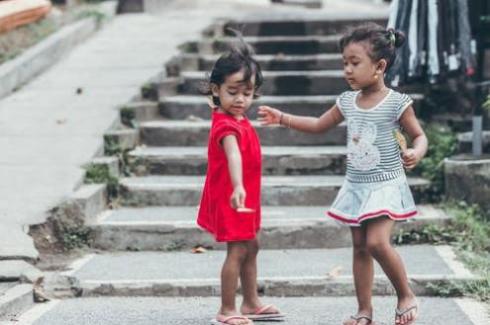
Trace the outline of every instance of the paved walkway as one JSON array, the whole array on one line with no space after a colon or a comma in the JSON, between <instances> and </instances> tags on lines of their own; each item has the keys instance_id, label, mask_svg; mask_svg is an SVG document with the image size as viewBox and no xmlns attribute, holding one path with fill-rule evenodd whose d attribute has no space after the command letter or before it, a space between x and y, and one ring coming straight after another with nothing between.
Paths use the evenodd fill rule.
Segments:
<instances>
[{"instance_id":1,"label":"paved walkway","mask_svg":"<svg viewBox=\"0 0 490 325\"><path fill-rule=\"evenodd\" d=\"M228 17L239 16L242 12L236 9L260 10L269 5L267 0L238 1L194 0L176 0L156 14L134 14L118 16L91 39L77 48L62 61L18 91L0 101L0 179L0 257L30 256L34 258L37 254L30 237L25 234L26 226L44 222L48 211L67 197L81 184L84 173L82 167L101 151L104 132L112 126L118 117L117 106L127 102L137 94L144 83L163 69L163 64L177 53L177 46L186 40L198 38L202 30L216 17ZM82 89L82 94L77 94L77 88Z\"/></svg>"}]
</instances>

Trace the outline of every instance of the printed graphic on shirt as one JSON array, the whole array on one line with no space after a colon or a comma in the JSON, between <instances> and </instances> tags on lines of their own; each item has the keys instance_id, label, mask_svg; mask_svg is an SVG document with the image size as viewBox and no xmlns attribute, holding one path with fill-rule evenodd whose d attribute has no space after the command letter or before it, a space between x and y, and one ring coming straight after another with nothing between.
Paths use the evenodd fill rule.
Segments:
<instances>
[{"instance_id":1,"label":"printed graphic on shirt","mask_svg":"<svg viewBox=\"0 0 490 325\"><path fill-rule=\"evenodd\" d=\"M353 119L348 122L348 130L349 134L348 145L348 159L354 168L363 171L368 171L374 169L380 162L380 153L378 149L374 144L377 134L377 125L371 122L363 122Z\"/></svg>"}]
</instances>

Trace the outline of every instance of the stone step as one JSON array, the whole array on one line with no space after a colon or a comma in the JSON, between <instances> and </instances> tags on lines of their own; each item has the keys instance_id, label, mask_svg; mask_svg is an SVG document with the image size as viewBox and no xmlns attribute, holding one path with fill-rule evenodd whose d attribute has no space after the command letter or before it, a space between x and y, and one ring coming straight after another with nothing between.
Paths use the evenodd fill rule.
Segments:
<instances>
[{"instance_id":1,"label":"stone step","mask_svg":"<svg viewBox=\"0 0 490 325\"><path fill-rule=\"evenodd\" d=\"M204 180L204 176L148 176L142 177L124 178L120 180L120 191L122 203L131 206L195 206L199 205ZM262 183L262 204L271 206L322 205L327 205L332 203L344 180L344 176L315 176L264 176ZM429 182L420 178L408 178L412 191L417 202L421 202L430 186Z\"/></svg>"},{"instance_id":2,"label":"stone step","mask_svg":"<svg viewBox=\"0 0 490 325\"><path fill-rule=\"evenodd\" d=\"M198 121L154 121L141 123L139 126L141 143L150 146L206 146L208 141L208 137L210 126L210 121L200 120ZM346 141L346 125L344 123L336 127L324 134L310 134L296 131L285 127L275 126L271 127L261 126L258 122L254 121L252 123L256 128L262 145L279 146L325 145L345 145Z\"/></svg>"},{"instance_id":3,"label":"stone step","mask_svg":"<svg viewBox=\"0 0 490 325\"><path fill-rule=\"evenodd\" d=\"M458 151L461 153L470 153L472 152L473 132L464 132L457 135L458 143ZM488 153L490 153L490 131L483 131L482 139L483 151L483 152Z\"/></svg>"},{"instance_id":4,"label":"stone step","mask_svg":"<svg viewBox=\"0 0 490 325\"><path fill-rule=\"evenodd\" d=\"M345 80L343 70L319 70L317 71L263 71L264 82L259 91L259 94L269 96L303 96L326 95L337 95L349 89L349 85ZM207 73L202 71L185 71L181 73L181 83L179 84L177 92L180 94L195 95L201 94L201 89L207 78ZM400 91L405 92L420 92L421 88L417 85L409 85L401 88Z\"/></svg>"},{"instance_id":5,"label":"stone step","mask_svg":"<svg viewBox=\"0 0 490 325\"><path fill-rule=\"evenodd\" d=\"M18 282L0 282L0 322L7 321L15 320L20 314L30 308L34 305L33 294L33 284L21 284Z\"/></svg>"},{"instance_id":6,"label":"stone step","mask_svg":"<svg viewBox=\"0 0 490 325\"><path fill-rule=\"evenodd\" d=\"M261 105L265 105L278 108L287 113L297 114L311 116L319 116L333 106L338 96L336 95L320 95L316 96L262 96L255 100L248 113L249 118L254 119L257 117L257 108ZM210 119L211 115L211 111L209 108L207 99L203 96L197 96L186 95L182 96L172 96L162 98L159 103L159 111L161 116L168 119L185 119L191 117L197 117L205 119ZM423 94L410 94L414 101L414 107L419 107L423 99ZM139 121L147 121L147 119L142 119ZM138 120L138 114L134 117Z\"/></svg>"},{"instance_id":7,"label":"stone step","mask_svg":"<svg viewBox=\"0 0 490 325\"><path fill-rule=\"evenodd\" d=\"M297 114L311 116L319 116L335 104L336 98L339 96L333 95L328 95L324 96L261 96L253 102L252 106L246 114L252 119L257 119L257 108L261 105L265 105L278 108L287 113ZM211 119L211 111L209 107L207 98L203 96L181 95L183 96L172 96L162 98L158 104L160 115L168 119L179 119L183 120L192 117L196 117L204 119Z\"/></svg>"},{"instance_id":8,"label":"stone step","mask_svg":"<svg viewBox=\"0 0 490 325\"><path fill-rule=\"evenodd\" d=\"M382 13L368 13L364 11L356 13L356 12L341 13L337 10L329 12L323 12L319 13L309 12L302 14L298 11L285 17L280 15L265 15L265 17L256 16L228 22L222 26L217 26L214 33L208 35L213 36L227 34L232 35L225 29L229 27L241 30L245 36L299 36L326 35L339 34L343 33L348 29L370 21L383 25L387 24L387 15Z\"/></svg>"},{"instance_id":9,"label":"stone step","mask_svg":"<svg viewBox=\"0 0 490 325\"><path fill-rule=\"evenodd\" d=\"M219 297L191 297L187 298L179 297L88 297L50 302L47 307L43 304L37 306L20 318L20 324L53 325L68 325L66 320L70 319L70 324L85 325L93 325L95 320L103 321L107 325L123 324L142 325L155 324L182 325L186 324L201 325L208 325L215 315L220 304ZM339 324L355 312L357 302L355 297L268 297L262 297L263 303L272 303L279 307L286 315L284 324L299 325L307 324L312 325ZM480 325L490 323L484 303L468 299L453 298L418 297L421 312L417 320L417 325ZM396 297L388 297L374 296L373 301L376 324L381 325L393 324L394 310L396 303Z\"/></svg>"},{"instance_id":10,"label":"stone step","mask_svg":"<svg viewBox=\"0 0 490 325\"><path fill-rule=\"evenodd\" d=\"M319 95L337 95L348 89L349 85L345 82L343 71L339 70L321 70L317 71L263 71L264 82L259 91L260 94L271 96L296 96ZM178 94L186 94L195 95L200 94L200 89L203 83L206 79L206 73L199 71L189 71L180 73L183 80L179 87Z\"/></svg>"},{"instance_id":11,"label":"stone step","mask_svg":"<svg viewBox=\"0 0 490 325\"><path fill-rule=\"evenodd\" d=\"M100 216L97 222L90 225L92 248L113 251L129 250L134 251L162 250L164 251L190 249L199 245L214 249L225 249L225 245L216 243L211 235L201 230L196 224L197 207L148 207L146 208L123 208L115 210L110 210ZM349 228L341 225L325 215L328 207L323 206L309 207L262 207L262 226L260 234L261 249L283 249L332 248L347 247L351 245L351 236ZM451 220L443 211L430 205L422 205L418 207L420 215L407 222L396 223L396 227L405 231L419 230L428 225L445 225Z\"/></svg>"},{"instance_id":12,"label":"stone step","mask_svg":"<svg viewBox=\"0 0 490 325\"><path fill-rule=\"evenodd\" d=\"M84 257L83 263L75 262L79 266L66 275L71 278L75 290L79 290L83 296L215 296L220 294L219 275L226 251L220 250L216 251L210 250L202 254L193 254L189 252L121 252L91 255ZM351 296L355 294L351 270L352 248L338 248L336 249L296 249L262 250L258 256L259 280L259 289L262 294L271 296ZM433 283L441 285L455 284L478 279L459 262L449 246L416 245L398 247L398 251L405 263L412 288L417 295L431 295L435 294L428 284ZM376 263L373 295L392 295L394 290Z\"/></svg>"},{"instance_id":13,"label":"stone step","mask_svg":"<svg viewBox=\"0 0 490 325\"><path fill-rule=\"evenodd\" d=\"M342 69L342 58L341 54L314 54L310 55L258 55L254 57L259 63L263 71L292 70L334 70ZM178 71L211 71L219 55L204 55L184 53L173 60L166 65L168 76L179 76Z\"/></svg>"},{"instance_id":14,"label":"stone step","mask_svg":"<svg viewBox=\"0 0 490 325\"><path fill-rule=\"evenodd\" d=\"M459 113L444 112L444 113L435 115L431 117L431 121L440 124L444 125L448 127L452 130L456 132L464 132L468 131L472 129L472 116L468 114L467 115L463 115Z\"/></svg>"},{"instance_id":15,"label":"stone step","mask_svg":"<svg viewBox=\"0 0 490 325\"><path fill-rule=\"evenodd\" d=\"M300 55L323 54L328 53L339 54L339 47L338 43L340 39L340 35L330 35L328 36L282 36L260 37L244 37L245 41L254 48L256 54L271 54ZM227 51L230 47L237 42L237 38L231 37L221 37L223 38L205 39L197 41L191 41L183 44L179 47L184 53L217 54Z\"/></svg>"},{"instance_id":16,"label":"stone step","mask_svg":"<svg viewBox=\"0 0 490 325\"><path fill-rule=\"evenodd\" d=\"M342 146L311 146L285 147L266 146L262 148L263 158L263 175L299 175L303 174L316 175L336 175L345 173L346 147ZM137 176L152 175L205 175L207 167L207 147L139 147L128 153L128 165L131 171Z\"/></svg>"}]
</instances>

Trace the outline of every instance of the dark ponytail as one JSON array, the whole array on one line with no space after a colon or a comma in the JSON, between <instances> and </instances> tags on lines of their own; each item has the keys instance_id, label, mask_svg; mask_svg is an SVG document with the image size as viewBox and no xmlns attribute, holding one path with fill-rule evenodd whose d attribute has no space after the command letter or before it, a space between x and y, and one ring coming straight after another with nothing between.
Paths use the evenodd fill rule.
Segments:
<instances>
[{"instance_id":1,"label":"dark ponytail","mask_svg":"<svg viewBox=\"0 0 490 325\"><path fill-rule=\"evenodd\" d=\"M387 63L386 71L389 69L395 60L396 56L396 49L402 46L405 42L406 38L404 33L400 31L391 28L387 29L375 23L370 23L354 29L340 39L340 47L342 52L349 43L365 42L369 44L368 53L371 59L376 62L382 59L385 59Z\"/></svg>"}]
</instances>

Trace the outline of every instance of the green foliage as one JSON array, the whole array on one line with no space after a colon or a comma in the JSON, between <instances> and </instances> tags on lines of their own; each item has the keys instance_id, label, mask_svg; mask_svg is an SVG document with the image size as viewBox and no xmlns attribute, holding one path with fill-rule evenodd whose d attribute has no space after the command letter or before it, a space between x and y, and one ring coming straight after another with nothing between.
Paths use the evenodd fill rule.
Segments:
<instances>
[{"instance_id":1,"label":"green foliage","mask_svg":"<svg viewBox=\"0 0 490 325\"><path fill-rule=\"evenodd\" d=\"M78 19L82 19L86 18L91 17L95 18L97 24L100 24L103 20L107 18L105 14L95 9L85 9L77 14L76 18Z\"/></svg>"},{"instance_id":2,"label":"green foliage","mask_svg":"<svg viewBox=\"0 0 490 325\"><path fill-rule=\"evenodd\" d=\"M113 156L121 154L123 151L120 145L115 137L107 136L105 136L104 141L104 152L106 155Z\"/></svg>"},{"instance_id":3,"label":"green foliage","mask_svg":"<svg viewBox=\"0 0 490 325\"><path fill-rule=\"evenodd\" d=\"M477 274L481 275L482 280L461 283L455 282L448 285L442 285L435 282L428 287L433 290L435 294L442 296L453 296L462 295L474 297L484 301L490 301L490 218L476 205L470 206L463 202L457 204L453 203L448 204L448 214L453 216L453 219L449 225L445 227L434 225L430 225L419 231L399 231L393 238L395 243L400 244L430 243L437 244L449 244L455 247L459 258L472 270Z\"/></svg>"},{"instance_id":4,"label":"green foliage","mask_svg":"<svg viewBox=\"0 0 490 325\"><path fill-rule=\"evenodd\" d=\"M490 112L490 95L488 95L486 100L483 104L482 106L484 110L487 110L485 111Z\"/></svg>"},{"instance_id":5,"label":"green foliage","mask_svg":"<svg viewBox=\"0 0 490 325\"><path fill-rule=\"evenodd\" d=\"M90 238L90 232L89 228L83 227L77 227L75 228L68 228L64 230L62 239L63 241L63 245L65 250L71 250L79 248L83 248L88 246Z\"/></svg>"},{"instance_id":6,"label":"green foliage","mask_svg":"<svg viewBox=\"0 0 490 325\"><path fill-rule=\"evenodd\" d=\"M133 108L125 106L121 108L120 111L121 122L125 125L132 127L136 126L134 122L136 114Z\"/></svg>"},{"instance_id":7,"label":"green foliage","mask_svg":"<svg viewBox=\"0 0 490 325\"><path fill-rule=\"evenodd\" d=\"M6 33L0 35L0 64L17 56L30 47L34 45L54 32L58 27L55 21L46 18L38 21L15 29Z\"/></svg>"},{"instance_id":8,"label":"green foliage","mask_svg":"<svg viewBox=\"0 0 490 325\"><path fill-rule=\"evenodd\" d=\"M430 124L425 130L429 143L428 151L426 156L415 169L414 173L418 174L430 181L431 181L431 190L428 194L431 201L437 201L441 200L444 190L444 159L451 156L456 152L457 146L457 139L454 133L442 126L437 124Z\"/></svg>"},{"instance_id":9,"label":"green foliage","mask_svg":"<svg viewBox=\"0 0 490 325\"><path fill-rule=\"evenodd\" d=\"M118 192L119 181L118 178L111 174L108 166L103 164L92 164L87 167L85 178L85 182L88 184L106 184L107 188L108 195L111 199L117 196Z\"/></svg>"}]
</instances>

